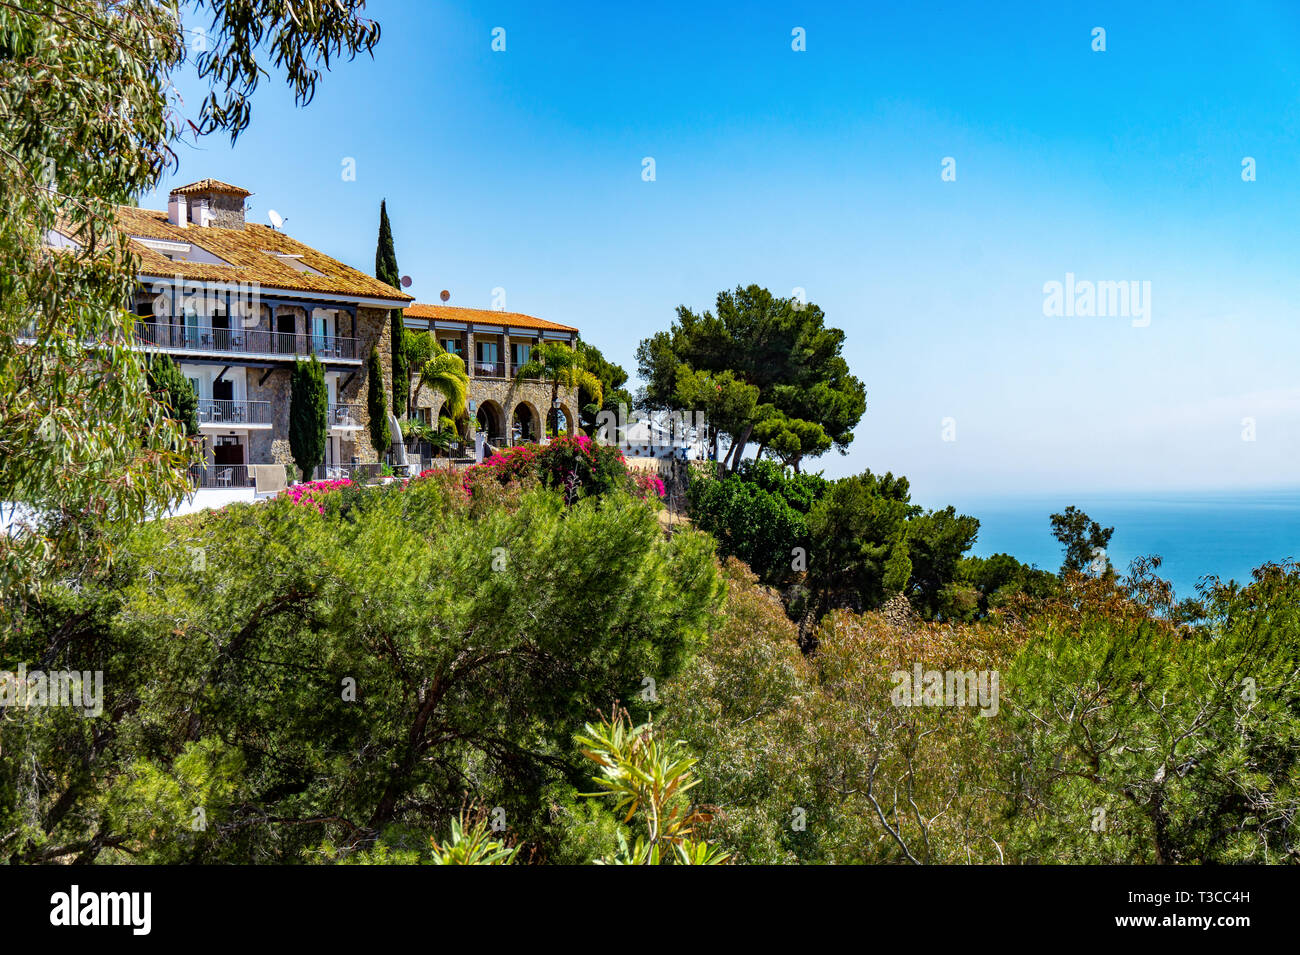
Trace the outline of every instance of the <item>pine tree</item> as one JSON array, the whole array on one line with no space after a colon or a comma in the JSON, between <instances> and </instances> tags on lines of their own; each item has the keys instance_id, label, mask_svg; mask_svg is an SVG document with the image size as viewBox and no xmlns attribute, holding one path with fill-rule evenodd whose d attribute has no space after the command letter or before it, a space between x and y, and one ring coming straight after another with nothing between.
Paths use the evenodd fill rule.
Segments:
<instances>
[{"instance_id":1,"label":"pine tree","mask_svg":"<svg viewBox=\"0 0 1300 955\"><path fill-rule=\"evenodd\" d=\"M291 376L289 427L289 438L291 454L304 482L309 479L312 471L324 461L328 432L328 392L325 381L323 367L313 353L309 361L297 361Z\"/></svg>"},{"instance_id":2,"label":"pine tree","mask_svg":"<svg viewBox=\"0 0 1300 955\"><path fill-rule=\"evenodd\" d=\"M395 416L399 417L405 416L410 378L404 341L405 329L402 309L390 310L392 365L392 404ZM396 288L400 288L400 274L396 258L390 223L386 211L386 201L381 199L380 222L376 256L375 274L377 278Z\"/></svg>"},{"instance_id":3,"label":"pine tree","mask_svg":"<svg viewBox=\"0 0 1300 955\"><path fill-rule=\"evenodd\" d=\"M382 365L377 347L372 346L368 364L368 385L367 400L370 423L369 430L372 444L381 460L389 450L391 443L391 433L388 422L388 407L383 385Z\"/></svg>"}]
</instances>

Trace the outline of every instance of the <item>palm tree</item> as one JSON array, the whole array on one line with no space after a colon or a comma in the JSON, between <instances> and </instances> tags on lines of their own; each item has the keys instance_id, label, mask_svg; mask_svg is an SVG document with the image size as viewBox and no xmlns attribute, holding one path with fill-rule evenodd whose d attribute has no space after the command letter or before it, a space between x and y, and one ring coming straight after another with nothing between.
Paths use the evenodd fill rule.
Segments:
<instances>
[{"instance_id":1,"label":"palm tree","mask_svg":"<svg viewBox=\"0 0 1300 955\"><path fill-rule=\"evenodd\" d=\"M546 418L544 429L550 426L551 415L556 413L560 385L572 388L583 387L596 396L597 404L602 401L602 385L598 378L585 368L582 355L565 344L556 342L543 342L530 350L530 359L516 370L515 383L530 378L550 382L552 387L551 409ZM558 430L558 414L555 422Z\"/></svg>"},{"instance_id":2,"label":"palm tree","mask_svg":"<svg viewBox=\"0 0 1300 955\"><path fill-rule=\"evenodd\" d=\"M440 415L459 419L466 411L469 381L464 362L459 356L445 351L439 346L437 352L427 359L420 368L411 407L416 407L421 389L427 386L434 392L443 396L444 404Z\"/></svg>"},{"instance_id":3,"label":"palm tree","mask_svg":"<svg viewBox=\"0 0 1300 955\"><path fill-rule=\"evenodd\" d=\"M415 389L408 407L416 409L421 389L427 386L434 392L443 396L444 402L439 412L439 431L446 431L449 424L467 417L467 402L469 381L464 362L459 356L446 351L434 342L432 356L427 358L419 368ZM437 448L439 442L430 442Z\"/></svg>"},{"instance_id":4,"label":"palm tree","mask_svg":"<svg viewBox=\"0 0 1300 955\"><path fill-rule=\"evenodd\" d=\"M459 416L455 417L440 415L439 424L441 431L449 436L451 444L470 442L471 428L471 418L466 408Z\"/></svg>"}]
</instances>

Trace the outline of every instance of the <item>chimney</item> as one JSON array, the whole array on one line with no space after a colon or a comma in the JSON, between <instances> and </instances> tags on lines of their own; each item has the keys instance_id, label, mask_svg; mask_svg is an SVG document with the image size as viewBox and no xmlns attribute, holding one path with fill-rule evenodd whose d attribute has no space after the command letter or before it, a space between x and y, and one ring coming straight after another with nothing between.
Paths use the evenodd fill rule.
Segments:
<instances>
[{"instance_id":1,"label":"chimney","mask_svg":"<svg viewBox=\"0 0 1300 955\"><path fill-rule=\"evenodd\" d=\"M252 194L243 188L210 178L179 187L169 202L169 220L183 227L186 219L186 202L189 206L189 220L198 226L241 230L245 228L245 198ZM171 216L171 204L180 197L179 217Z\"/></svg>"},{"instance_id":2,"label":"chimney","mask_svg":"<svg viewBox=\"0 0 1300 955\"><path fill-rule=\"evenodd\" d=\"M190 221L199 227L206 228L212 224L212 215L209 205L209 201L207 197L199 197L190 203Z\"/></svg>"},{"instance_id":3,"label":"chimney","mask_svg":"<svg viewBox=\"0 0 1300 955\"><path fill-rule=\"evenodd\" d=\"M187 200L185 194L171 193L168 202L168 223L181 228L187 228L188 224L187 209Z\"/></svg>"}]
</instances>

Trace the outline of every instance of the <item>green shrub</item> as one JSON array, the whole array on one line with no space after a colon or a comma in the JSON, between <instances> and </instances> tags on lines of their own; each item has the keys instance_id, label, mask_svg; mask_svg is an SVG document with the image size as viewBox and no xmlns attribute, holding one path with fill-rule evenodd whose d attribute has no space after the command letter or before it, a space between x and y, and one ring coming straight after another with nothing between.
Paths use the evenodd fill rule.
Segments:
<instances>
[{"instance_id":1,"label":"green shrub","mask_svg":"<svg viewBox=\"0 0 1300 955\"><path fill-rule=\"evenodd\" d=\"M792 506L784 497L747 480L741 475L729 475L720 479L693 479L687 489L688 512L693 523L716 539L720 556L734 556L745 562L767 583L780 584L794 573L796 547L808 547L808 531L805 515Z\"/></svg>"},{"instance_id":2,"label":"green shrub","mask_svg":"<svg viewBox=\"0 0 1300 955\"><path fill-rule=\"evenodd\" d=\"M344 486L323 498L325 513L282 499L147 523L125 543L112 579L81 581L8 620L2 667L42 660L48 668L102 669L111 733L65 708L33 708L0 722L0 749L25 756L0 762L0 850L7 859L40 859L44 850L97 841L87 860L158 862L309 862L328 844L343 858L394 826L442 838L468 787L479 805L504 807L512 829L545 856L554 837L540 793L557 784L573 785L585 775L571 739L594 715L636 695L647 675L666 681L702 642L721 595L709 540L688 530L665 538L650 507L621 492L565 505L560 493L500 487L501 497L481 509L452 474L365 488ZM191 793L212 792L219 825L190 829ZM186 756L192 743L212 757Z\"/></svg>"},{"instance_id":3,"label":"green shrub","mask_svg":"<svg viewBox=\"0 0 1300 955\"><path fill-rule=\"evenodd\" d=\"M824 495L831 482L824 478L818 473L796 472L791 468L771 460L743 460L735 472L737 476L767 492L779 495L798 512L807 514L814 503Z\"/></svg>"},{"instance_id":4,"label":"green shrub","mask_svg":"<svg viewBox=\"0 0 1300 955\"><path fill-rule=\"evenodd\" d=\"M999 736L1002 773L1020 795L1007 846L1024 862L1067 860L1091 863L1233 864L1295 861L1296 820L1300 817L1300 638L1300 565L1268 565L1256 571L1250 585L1209 588L1206 625L1185 631L1128 603L1094 602L1059 616L1047 617L1006 675L1007 718Z\"/></svg>"},{"instance_id":5,"label":"green shrub","mask_svg":"<svg viewBox=\"0 0 1300 955\"><path fill-rule=\"evenodd\" d=\"M1059 591L1059 581L1055 574L1022 563L1011 555L1000 552L987 558L964 557L957 564L955 585L969 587L975 595L975 604L969 608L966 616L957 616L956 619L969 619L1018 604L1022 598L1034 603L1049 597ZM954 615L959 612L954 608L944 615Z\"/></svg>"},{"instance_id":6,"label":"green shrub","mask_svg":"<svg viewBox=\"0 0 1300 955\"><path fill-rule=\"evenodd\" d=\"M543 486L560 492L568 504L586 498L603 496L619 490L631 490L634 485L630 478L621 452L617 447L598 444L584 435L550 439L547 444L521 444L501 450L466 472L465 483L467 488L474 489L486 483L507 484L527 478L535 480Z\"/></svg>"}]
</instances>

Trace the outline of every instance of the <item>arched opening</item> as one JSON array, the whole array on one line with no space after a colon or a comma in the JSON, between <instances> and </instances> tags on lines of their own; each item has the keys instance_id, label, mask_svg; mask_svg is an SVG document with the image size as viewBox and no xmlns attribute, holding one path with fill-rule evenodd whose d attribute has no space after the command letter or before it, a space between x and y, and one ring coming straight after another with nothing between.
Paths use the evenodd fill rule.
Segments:
<instances>
[{"instance_id":1,"label":"arched opening","mask_svg":"<svg viewBox=\"0 0 1300 955\"><path fill-rule=\"evenodd\" d=\"M483 401L476 411L477 428L485 433L489 442L495 444L503 443L505 436L504 420L502 409L494 401Z\"/></svg>"},{"instance_id":2,"label":"arched opening","mask_svg":"<svg viewBox=\"0 0 1300 955\"><path fill-rule=\"evenodd\" d=\"M578 420L566 403L560 401L555 416L555 433L560 436L567 435L575 435L577 431Z\"/></svg>"},{"instance_id":3,"label":"arched opening","mask_svg":"<svg viewBox=\"0 0 1300 955\"><path fill-rule=\"evenodd\" d=\"M559 436L572 435L576 433L577 420L567 405L562 401L556 401L548 411L546 419L548 436Z\"/></svg>"},{"instance_id":4,"label":"arched opening","mask_svg":"<svg viewBox=\"0 0 1300 955\"><path fill-rule=\"evenodd\" d=\"M520 402L514 409L510 438L512 443L527 442L534 442L538 440L540 419L534 407L527 402Z\"/></svg>"}]
</instances>

